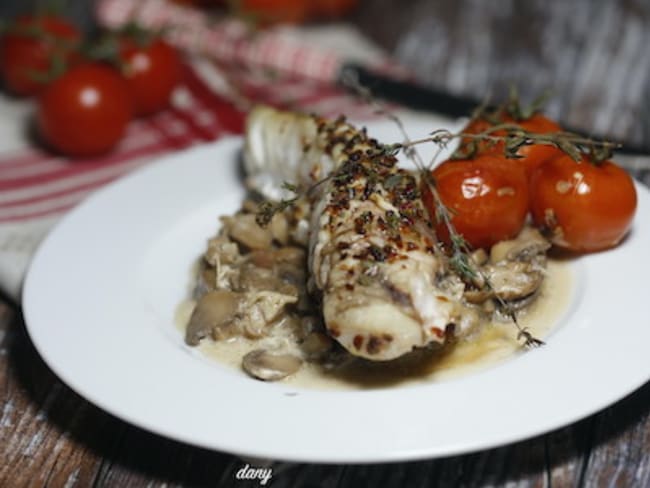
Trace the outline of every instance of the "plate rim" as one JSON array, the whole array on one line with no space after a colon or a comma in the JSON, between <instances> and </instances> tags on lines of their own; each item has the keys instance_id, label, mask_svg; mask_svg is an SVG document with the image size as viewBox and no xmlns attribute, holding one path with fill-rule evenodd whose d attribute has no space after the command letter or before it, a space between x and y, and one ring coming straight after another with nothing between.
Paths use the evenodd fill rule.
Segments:
<instances>
[{"instance_id":1,"label":"plate rim","mask_svg":"<svg viewBox=\"0 0 650 488\"><path fill-rule=\"evenodd\" d=\"M94 193L86 201L66 215L53 231L48 234L34 256L27 273L23 290L23 311L28 332L39 354L53 371L74 391L109 413L128 422L160 435L205 448L229 452L238 455L301 462L336 463L366 463L413 460L462 454L499 446L535 436L566 425L588 416L617 401L640 387L648 381L649 371L628 384L614 395L592 405L590 409L583 409L579 415L569 415L561 420L538 421L535 426L509 435L502 435L499 440L489 439L484 442L475 442L470 445L460 443L445 449L424 448L380 453L368 451L364 454L352 455L347 451L339 457L335 451L326 455L322 453L302 453L297 450L271 450L253 446L244 448L236 442L210 442L157 424L119 409L96 394L70 375L41 340L38 329L34 322L35 312L33 302L43 258L52 242L84 213L122 187L147 178L160 172L161 167L177 166L182 167L185 159L222 150L226 147L240 145L241 137L230 137L209 145L197 147L163 158L155 163L141 168ZM354 392L335 392L347 398L350 393L356 398L360 396L383 397L375 390ZM648 211L648 190L636 183L637 189L643 203L644 212ZM472 379L482 375L493 376L494 372L514 362L508 361L487 371L472 374ZM541 352L532 351L515 361L538 362ZM283 396L292 392L291 386L265 385L261 388L276 387ZM628 240L633 242L641 236L638 224ZM323 393L310 391L297 397L320 397ZM431 389L431 385L420 385L412 387L404 387L394 391L413 388ZM332 393L325 392L325 400ZM637 215L638 222L640 211Z\"/></svg>"}]
</instances>

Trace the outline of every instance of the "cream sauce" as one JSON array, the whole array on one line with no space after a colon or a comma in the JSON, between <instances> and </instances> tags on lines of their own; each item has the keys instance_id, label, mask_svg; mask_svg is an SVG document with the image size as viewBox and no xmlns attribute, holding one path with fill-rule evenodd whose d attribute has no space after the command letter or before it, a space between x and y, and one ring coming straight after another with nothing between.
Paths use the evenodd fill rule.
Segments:
<instances>
[{"instance_id":1,"label":"cream sauce","mask_svg":"<svg viewBox=\"0 0 650 488\"><path fill-rule=\"evenodd\" d=\"M281 382L296 387L314 389L343 389L348 390L387 387L451 379L494 366L523 352L521 342L517 340L517 330L511 321L495 322L485 326L474 336L436 350L417 351L401 358L388 362L377 362L355 359L333 370L327 370L319 364L305 363L299 371ZM537 338L546 339L568 309L574 295L574 278L568 262L549 259L547 267L547 275L540 289L540 294L533 304L518 315L520 325L527 328ZM241 369L241 358L248 352L259 347L256 341L238 338L229 341L219 342L204 340L198 347L203 354L226 365ZM178 307L176 319L177 327L183 332L191 314L193 303L184 303Z\"/></svg>"}]
</instances>

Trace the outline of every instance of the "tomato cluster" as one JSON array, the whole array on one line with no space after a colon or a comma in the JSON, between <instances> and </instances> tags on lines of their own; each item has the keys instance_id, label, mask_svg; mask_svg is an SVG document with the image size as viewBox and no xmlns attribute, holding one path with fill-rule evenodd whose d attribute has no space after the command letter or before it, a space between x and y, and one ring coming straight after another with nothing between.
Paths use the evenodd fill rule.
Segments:
<instances>
[{"instance_id":1,"label":"tomato cluster","mask_svg":"<svg viewBox=\"0 0 650 488\"><path fill-rule=\"evenodd\" d=\"M578 161L553 145L538 143L521 145L515 158L506 157L505 147L508 130L499 127L515 126L529 133L541 134L558 133L562 131L559 125L540 114L534 114L524 119L516 119L506 113L494 120L473 120L463 131L461 146L462 159L450 159L437 166L423 184L423 200L430 213L440 240L450 244L449 225L473 248L488 248L498 241L515 237L525 224L530 213L533 224L542 230L555 246L575 252L589 252L603 250L617 245L629 231L636 209L637 198L634 183L628 173L611 161L598 161L584 153ZM441 216L440 205L435 202L436 195L445 210L447 220ZM498 137L474 137L481 134ZM471 154L466 150L471 146Z\"/></svg>"},{"instance_id":2,"label":"tomato cluster","mask_svg":"<svg viewBox=\"0 0 650 488\"><path fill-rule=\"evenodd\" d=\"M6 90L18 96L35 96L37 101L36 126L39 135L45 144L56 151L72 157L96 156L110 150L121 138L129 122L136 116L147 116L163 109L169 104L171 94L181 77L181 60L176 50L159 37L140 30L135 30L110 33L98 40L85 39L78 28L63 18L55 15L33 15L20 17L8 27L0 40L0 71Z\"/></svg>"}]
</instances>

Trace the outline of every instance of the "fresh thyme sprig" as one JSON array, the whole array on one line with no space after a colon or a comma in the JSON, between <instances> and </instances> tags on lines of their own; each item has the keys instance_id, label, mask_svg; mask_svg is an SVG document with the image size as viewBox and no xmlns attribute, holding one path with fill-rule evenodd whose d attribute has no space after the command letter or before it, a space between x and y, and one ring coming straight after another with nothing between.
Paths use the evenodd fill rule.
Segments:
<instances>
[{"instance_id":1,"label":"fresh thyme sprig","mask_svg":"<svg viewBox=\"0 0 650 488\"><path fill-rule=\"evenodd\" d=\"M545 344L541 339L534 337L527 327L522 327L519 323L515 309L506 301L498 295L487 275L482 270L478 269L477 270L484 286L490 291L497 302L500 310L505 316L509 318L518 330L517 339L519 341L523 340L523 345L527 348L533 348L541 346Z\"/></svg>"},{"instance_id":2,"label":"fresh thyme sprig","mask_svg":"<svg viewBox=\"0 0 650 488\"><path fill-rule=\"evenodd\" d=\"M290 192L294 193L295 197L280 200L279 202L274 202L266 200L259 204L256 216L256 223L261 227L267 227L275 215L282 212L291 207L296 203L301 196L297 186L288 182L283 182L282 188Z\"/></svg>"},{"instance_id":3,"label":"fresh thyme sprig","mask_svg":"<svg viewBox=\"0 0 650 488\"><path fill-rule=\"evenodd\" d=\"M375 107L376 112L395 122L405 141L389 145L395 155L400 149L416 165L423 181L429 187L435 206L435 216L438 222L443 222L449 233L452 249L449 265L463 278L467 281L472 281L480 277L485 287L494 292L494 288L491 283L488 276L475 266L471 258L471 250L469 245L462 235L458 233L452 222L451 211L442 201L440 197L430 170L440 153L452 140L465 136L461 133L454 134L446 130L439 130L432 132L428 138L412 141L409 136L401 119L391 112L373 97L369 89L360 85L357 78L349 77L344 83L356 91L359 96ZM518 331L517 340L523 340L524 347L528 348L539 347L545 343L533 336L528 329L523 327L519 324L515 310L495 293L494 294L501 309L512 321ZM430 163L429 167L425 166L415 147L423 142L435 142L440 148ZM482 137L495 140L505 140L505 136L498 136L492 133L505 128L489 128L483 133L470 135L477 138ZM506 142L506 147L515 152L529 140L525 134L517 134L522 140L517 139L517 144ZM519 125L510 124L519 131L525 132Z\"/></svg>"},{"instance_id":4,"label":"fresh thyme sprig","mask_svg":"<svg viewBox=\"0 0 650 488\"><path fill-rule=\"evenodd\" d=\"M351 174L350 169L345 165L323 178L317 181L302 191L297 185L287 181L283 182L281 188L295 194L292 198L282 199L278 202L267 200L262 201L258 206L258 210L256 216L256 223L261 227L266 227L272 220L275 215L282 212L295 205L302 197L310 195L314 190L329 180L338 181L348 178Z\"/></svg>"},{"instance_id":5,"label":"fresh thyme sprig","mask_svg":"<svg viewBox=\"0 0 650 488\"><path fill-rule=\"evenodd\" d=\"M479 280L483 287L492 292L501 310L513 323L518 330L517 341L523 340L523 345L527 348L532 348L544 345L543 341L533 336L528 329L520 326L515 309L496 293L488 276L478 267L474 265L471 256L471 248L462 235L458 233L453 224L450 209L444 205L439 195L433 178L429 171L422 175L424 182L428 187L433 199L435 207L435 217L437 221L443 223L449 233L451 246L451 254L448 263L466 282L475 282Z\"/></svg>"},{"instance_id":6,"label":"fresh thyme sprig","mask_svg":"<svg viewBox=\"0 0 650 488\"><path fill-rule=\"evenodd\" d=\"M425 184L428 185L436 208L436 219L444 224L448 231L451 244L451 257L449 257L449 265L466 281L475 281L479 279L484 287L493 293L494 297L499 305L499 309L510 319L517 329L517 341L522 341L525 348L532 348L544 345L544 341L533 336L528 329L520 325L515 309L507 302L497 294L489 278L479 267L474 265L471 256L471 248L463 236L458 233L451 220L451 212L441 200L430 172L425 172L423 176Z\"/></svg>"},{"instance_id":7,"label":"fresh thyme sprig","mask_svg":"<svg viewBox=\"0 0 650 488\"><path fill-rule=\"evenodd\" d=\"M590 155L590 159L595 162L602 161L610 158L613 150L621 147L620 143L596 140L568 132L536 133L527 131L517 124L511 123L502 123L491 127L479 133L452 132L445 129L440 129L433 132L428 137L395 144L399 149L409 150L414 146L427 143L433 143L445 148L452 141L458 139L470 139L469 143L465 144L466 148L461 148L452 159L459 159L472 158L479 146L471 143L483 141L493 143L504 142L504 155L509 158L517 159L521 157L518 151L524 146L535 144L552 145L563 151L576 161L580 161L585 153Z\"/></svg>"},{"instance_id":8,"label":"fresh thyme sprig","mask_svg":"<svg viewBox=\"0 0 650 488\"><path fill-rule=\"evenodd\" d=\"M452 250L448 263L465 281L475 281L480 278L482 286L492 292L502 312L510 319L517 329L517 341L523 340L524 348L534 348L545 344L542 340L534 337L528 329L520 325L514 308L497 294L488 276L478 267L473 264L471 257L471 248L462 235L457 232L451 220L450 211L443 203L438 194L431 176L427 172L428 178L425 183L430 187L436 209L436 217L439 222L443 222L449 233Z\"/></svg>"}]
</instances>

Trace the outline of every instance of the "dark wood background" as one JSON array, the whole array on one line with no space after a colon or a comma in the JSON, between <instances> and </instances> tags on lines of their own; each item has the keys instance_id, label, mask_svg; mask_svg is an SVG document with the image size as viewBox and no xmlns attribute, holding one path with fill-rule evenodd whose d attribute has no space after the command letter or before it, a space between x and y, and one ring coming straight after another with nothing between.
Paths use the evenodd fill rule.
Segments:
<instances>
[{"instance_id":1,"label":"dark wood background","mask_svg":"<svg viewBox=\"0 0 650 488\"><path fill-rule=\"evenodd\" d=\"M504 93L510 83L516 83L526 98L546 88L554 89L550 113L573 125L647 143L650 139L650 125L647 108L650 92L650 3L639 1L569 1L547 0L482 2L466 0L413 1L364 0L362 9L351 17L361 29L413 69L424 83L480 97L490 91L496 96ZM41 360L27 336L19 308L5 300L0 300L0 487L175 486L259 486L256 482L237 481L235 475L245 462L229 455L195 448L145 432L107 414L85 401L60 382ZM601 413L575 424L523 442L468 455L421 462L377 465L330 466L282 463L273 463L273 487L344 487L387 486L391 487L466 486L566 487L583 486L650 487L650 383ZM88 17L85 2L73 2L76 15ZM20 9L20 2L2 2L0 12ZM650 183L647 170L635 175ZM648 319L639 316L639 327L648 327Z\"/></svg>"},{"instance_id":2,"label":"dark wood background","mask_svg":"<svg viewBox=\"0 0 650 488\"><path fill-rule=\"evenodd\" d=\"M646 0L495 0L491 1L469 0L364 0L364 8L356 13L354 20L366 34L393 53L396 58L414 71L421 82L456 93L472 95L480 100L488 94L498 98L505 95L511 84L515 84L528 101L547 89L552 93L546 112L571 126L638 143L650 144L650 3Z\"/></svg>"}]
</instances>

